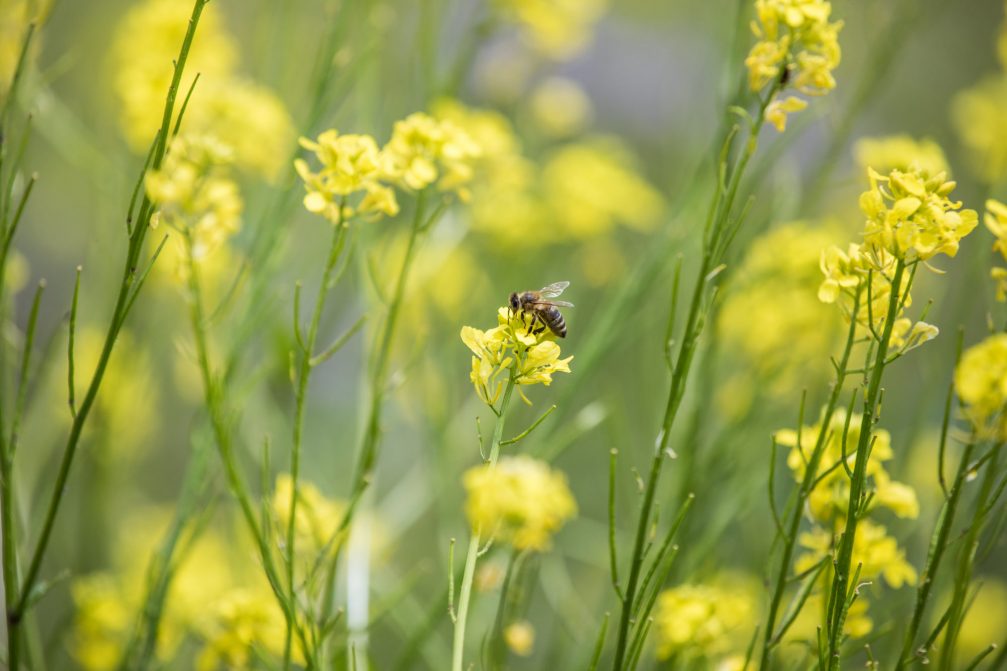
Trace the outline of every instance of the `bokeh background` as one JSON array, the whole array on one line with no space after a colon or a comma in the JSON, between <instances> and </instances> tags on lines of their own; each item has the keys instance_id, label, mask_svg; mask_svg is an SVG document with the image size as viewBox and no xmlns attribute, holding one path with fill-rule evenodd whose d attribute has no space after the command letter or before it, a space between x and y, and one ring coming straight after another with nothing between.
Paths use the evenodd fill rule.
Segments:
<instances>
[{"instance_id":1,"label":"bokeh background","mask_svg":"<svg viewBox=\"0 0 1007 671\"><path fill-rule=\"evenodd\" d=\"M749 45L748 2L584 1L582 27L570 20L545 38L481 0L353 1L212 0L223 47L208 44L196 97L228 78L241 83L222 96L259 165L242 173L243 226L220 270L220 310L213 320L214 347L232 363L231 389L240 412L241 459L254 482L266 437L272 444L272 478L285 469L293 399L288 373L294 283L314 293L329 233L327 223L304 211L288 158L297 137L330 128L387 138L392 123L413 111L463 105L494 111L488 123L512 143L510 160L474 191L471 205L449 210L420 250L397 340L379 466L366 506L373 543L371 586L373 668L446 668L451 630L445 598L449 538L466 539L461 472L479 461L474 417L491 420L468 381L469 354L457 335L462 325L489 328L509 292L567 279L570 374L529 392L535 407L519 409L510 426L524 427L554 402L559 408L522 446L565 471L580 511L529 571L525 615L537 633L531 657L511 659L515 668L583 668L603 613L616 610L608 575L606 512L609 449L620 450L618 502L621 546L629 546L637 499L633 465L642 471L657 434L667 383L662 344L674 261L681 253L688 278L712 184L715 139L729 121L723 110L739 94ZM671 585L729 574L751 586L756 623L772 528L766 493L771 432L795 425L802 389L812 410L820 405L841 326L835 311L816 302L818 250L853 239L862 224L856 199L867 183L857 141L893 135L932 139L942 149L966 206L981 209L985 197L1007 197L1003 177L981 167L970 144L970 122L955 111L964 90L1005 78L996 50L1005 8L998 0L834 2L833 13L845 22L836 91L793 119L785 135L767 127L746 185L757 197L733 251L726 282L671 445L677 454L659 493L663 518L691 491L698 498L681 534ZM12 320L23 330L36 282L47 281L39 328L46 354L36 370L19 458L20 502L29 537L42 512L69 422L65 396L66 322L77 265L82 266L78 351L80 370L93 366L121 270L126 208L147 143L130 114L142 116L143 99L129 100L130 67L160 49L161 36L128 22L146 2L54 2L39 33L21 106L32 114L33 135L22 165L40 176L15 245L20 258ZM156 271L119 344L74 469L43 573L66 576L37 607L35 636L51 668L102 668L104 648L88 649L88 634L114 648L116 623L131 616L115 580L136 580L171 517L194 446L210 441L181 293L167 270ZM987 277L992 237L977 229L955 259L938 263L945 276L922 272L913 291L942 336L888 373L883 422L893 439L892 475L916 487L922 506L918 520L885 520L915 566L921 567L940 495L935 478L936 437L960 327L968 344L981 338L994 303ZM315 374L309 398L303 473L328 499L346 497L361 423L364 351L373 333L367 328ZM323 332L335 336L365 313L381 312L380 294L391 284L408 224L405 216L355 231L353 266L334 294ZM211 518L179 589L192 608L255 565L215 460L209 460ZM977 570L985 585L971 612L967 656L1007 634L1003 503ZM335 72L311 128L309 80L319 46L335 21L342 22ZM910 609L914 591L877 585L871 614L878 624ZM0 39L5 60L19 30L16 0L1 0ZM1007 105L1000 105L980 146L1007 147ZM182 642L170 668L186 668L200 647L199 637L176 631ZM470 631L482 632L493 619L494 599L477 601ZM874 632L875 653L891 652L900 641L882 626ZM185 17L188 2L158 2ZM229 73L214 72L214 59L230 59ZM491 556L486 564L502 571L504 556ZM101 611L98 625L80 612Z\"/></svg>"}]
</instances>

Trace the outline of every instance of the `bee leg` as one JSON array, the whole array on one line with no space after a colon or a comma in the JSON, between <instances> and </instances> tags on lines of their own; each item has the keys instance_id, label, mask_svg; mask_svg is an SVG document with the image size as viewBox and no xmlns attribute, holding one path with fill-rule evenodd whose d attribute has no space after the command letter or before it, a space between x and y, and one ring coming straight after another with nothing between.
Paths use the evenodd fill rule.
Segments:
<instances>
[{"instance_id":1,"label":"bee leg","mask_svg":"<svg viewBox=\"0 0 1007 671\"><path fill-rule=\"evenodd\" d=\"M537 329L532 329L531 332L534 336L542 333L546 330L547 326L542 319L540 314L536 312L533 318L532 326L534 326L537 321L540 325Z\"/></svg>"}]
</instances>

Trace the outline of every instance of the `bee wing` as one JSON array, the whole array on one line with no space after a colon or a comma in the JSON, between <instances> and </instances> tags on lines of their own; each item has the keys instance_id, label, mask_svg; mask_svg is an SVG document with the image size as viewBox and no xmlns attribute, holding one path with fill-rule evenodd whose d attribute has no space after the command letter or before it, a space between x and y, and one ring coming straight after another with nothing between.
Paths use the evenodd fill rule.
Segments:
<instances>
[{"instance_id":1,"label":"bee wing","mask_svg":"<svg viewBox=\"0 0 1007 671\"><path fill-rule=\"evenodd\" d=\"M566 281L560 281L543 287L539 292L543 298L553 298L559 296L569 286L570 282Z\"/></svg>"},{"instance_id":2,"label":"bee wing","mask_svg":"<svg viewBox=\"0 0 1007 671\"><path fill-rule=\"evenodd\" d=\"M575 305L567 301L553 300L539 300L534 302L535 305L545 305L559 307L573 307Z\"/></svg>"}]
</instances>

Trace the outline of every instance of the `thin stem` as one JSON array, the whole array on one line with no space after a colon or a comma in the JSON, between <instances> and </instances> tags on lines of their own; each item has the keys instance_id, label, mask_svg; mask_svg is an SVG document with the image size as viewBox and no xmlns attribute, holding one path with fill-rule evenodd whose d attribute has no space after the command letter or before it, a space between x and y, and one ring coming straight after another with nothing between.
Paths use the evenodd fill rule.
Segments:
<instances>
[{"instance_id":1,"label":"thin stem","mask_svg":"<svg viewBox=\"0 0 1007 671\"><path fill-rule=\"evenodd\" d=\"M464 566L454 630L451 671L463 671L465 631L473 581L481 543L481 529L475 528L472 532ZM498 460L503 430L516 382L512 372L502 398L499 414L492 439L488 464L490 468L494 468Z\"/></svg>"},{"instance_id":2,"label":"thin stem","mask_svg":"<svg viewBox=\"0 0 1007 671\"><path fill-rule=\"evenodd\" d=\"M840 660L840 646L842 638L842 625L847 607L847 584L851 569L853 549L858 521L861 515L862 495L865 487L872 431L877 410L882 378L889 345L901 298L902 280L906 262L900 258L897 262L892 280L888 308L880 340L877 344L874 362L865 397L853 477L851 481L846 523L839 549L833 583L837 596L830 615L830 628L828 644L829 668L833 671L838 671Z\"/></svg>"}]
</instances>

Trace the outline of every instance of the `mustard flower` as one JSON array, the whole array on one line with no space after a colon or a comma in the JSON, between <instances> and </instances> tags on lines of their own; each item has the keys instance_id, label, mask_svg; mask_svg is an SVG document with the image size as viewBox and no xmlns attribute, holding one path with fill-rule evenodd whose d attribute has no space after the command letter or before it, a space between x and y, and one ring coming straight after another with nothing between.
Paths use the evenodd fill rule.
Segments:
<instances>
[{"instance_id":1,"label":"mustard flower","mask_svg":"<svg viewBox=\"0 0 1007 671\"><path fill-rule=\"evenodd\" d=\"M986 201L986 212L984 216L984 223L988 230L994 235L996 239L993 246L994 251L999 251L1004 260L1007 261L1007 205L994 199L990 199Z\"/></svg>"},{"instance_id":2,"label":"mustard flower","mask_svg":"<svg viewBox=\"0 0 1007 671\"><path fill-rule=\"evenodd\" d=\"M74 580L70 591L75 606L74 629L71 645L72 655L81 666L88 671L109 671L118 667L126 635L133 623L135 603L125 595L120 582L111 574L99 573Z\"/></svg>"},{"instance_id":3,"label":"mustard flower","mask_svg":"<svg viewBox=\"0 0 1007 671\"><path fill-rule=\"evenodd\" d=\"M504 641L511 652L519 656L525 657L530 655L533 649L535 638L535 631L531 623L525 620L521 620L510 624L504 629L503 633Z\"/></svg>"},{"instance_id":4,"label":"mustard flower","mask_svg":"<svg viewBox=\"0 0 1007 671\"><path fill-rule=\"evenodd\" d=\"M859 522L853 550L853 566L860 566L860 581L869 581L882 576L887 585L895 589L914 584L917 579L916 571L906 559L904 553L894 538L888 535L885 527L865 518ZM800 534L798 543L809 552L796 559L795 570L800 573L813 567L824 558L833 554L834 533L820 527L816 527L811 531Z\"/></svg>"},{"instance_id":5,"label":"mustard flower","mask_svg":"<svg viewBox=\"0 0 1007 671\"><path fill-rule=\"evenodd\" d=\"M308 211L319 214L334 223L358 214L368 217L382 214L392 216L398 213L399 207L393 190L381 181L388 172L388 156L379 149L371 136L351 134L341 135L336 130L327 130L320 134L315 142L302 137L300 142L303 147L313 152L322 165L321 171L313 172L302 158L294 161L295 168L304 182L307 191L303 203Z\"/></svg>"},{"instance_id":6,"label":"mustard flower","mask_svg":"<svg viewBox=\"0 0 1007 671\"><path fill-rule=\"evenodd\" d=\"M247 669L256 668L252 663L264 652L277 660L283 653L285 641L286 627L284 616L273 594L265 586L254 589L240 587L232 590L210 606L209 613L199 625L205 644L197 659L195 667L198 671L214 671L222 667L229 669ZM298 664L304 664L304 657L299 645L295 640L293 657Z\"/></svg>"},{"instance_id":7,"label":"mustard flower","mask_svg":"<svg viewBox=\"0 0 1007 671\"><path fill-rule=\"evenodd\" d=\"M573 357L560 358L561 350L549 329L532 328L530 318L503 307L498 310L498 326L486 331L467 326L461 329L461 339L473 353L470 378L479 397L490 406L495 405L503 391L505 384L511 375L517 385L551 384L553 374L559 372L570 373L569 363Z\"/></svg>"},{"instance_id":8,"label":"mustard flower","mask_svg":"<svg viewBox=\"0 0 1007 671\"><path fill-rule=\"evenodd\" d=\"M849 498L850 482L846 472L840 463L845 452L848 469L853 470L856 457L856 448L862 428L862 414L851 414L847 427L847 412L841 408L833 412L826 434L823 453L816 472L817 483L808 499L809 512L818 522L829 523L845 516ZM882 506L890 509L899 517L914 518L918 515L919 507L915 492L907 485L892 480L882 464L893 457L890 434L881 428L872 432L873 446L866 469L869 485L874 491L873 507ZM798 444L798 432L790 429L779 430L773 435L777 444L790 448L787 463L797 482L802 481L810 458L822 427L818 424L802 427Z\"/></svg>"},{"instance_id":9,"label":"mustard flower","mask_svg":"<svg viewBox=\"0 0 1007 671\"><path fill-rule=\"evenodd\" d=\"M395 123L391 138L385 148L389 163L387 170L390 177L412 190L420 190L436 182L439 189L446 192L455 192L463 200L467 200L469 195L467 187L474 174L474 164L481 152L480 146L459 126L449 120L439 120L425 113L417 112Z\"/></svg>"},{"instance_id":10,"label":"mustard flower","mask_svg":"<svg viewBox=\"0 0 1007 671\"><path fill-rule=\"evenodd\" d=\"M547 463L524 455L502 457L496 465L488 463L469 469L464 475L463 482L467 495L465 511L471 527L479 533L490 536L519 550L543 551L550 547L552 537L567 520L575 516L577 508L563 473L551 469Z\"/></svg>"},{"instance_id":11,"label":"mustard flower","mask_svg":"<svg viewBox=\"0 0 1007 671\"><path fill-rule=\"evenodd\" d=\"M918 169L927 174L933 175L950 170L943 151L939 144L928 138L917 140L907 135L896 135L883 137L865 138L858 140L854 146L854 155L858 164L865 171L872 167L878 172L887 173L894 169L906 172Z\"/></svg>"},{"instance_id":12,"label":"mustard flower","mask_svg":"<svg viewBox=\"0 0 1007 671\"><path fill-rule=\"evenodd\" d=\"M706 584L685 584L661 592L656 602L653 617L658 659L666 659L674 655L681 655L687 658L700 658L728 653L743 647L743 639L751 635L750 628L757 608L751 584L735 576L725 576L722 580Z\"/></svg>"},{"instance_id":13,"label":"mustard flower","mask_svg":"<svg viewBox=\"0 0 1007 671\"><path fill-rule=\"evenodd\" d=\"M577 54L589 43L594 26L604 12L609 0L494 0L494 6L502 18L519 26L523 37L537 50L549 57L557 59L567 59Z\"/></svg>"},{"instance_id":14,"label":"mustard flower","mask_svg":"<svg viewBox=\"0 0 1007 671\"><path fill-rule=\"evenodd\" d=\"M963 353L954 375L955 388L964 408L964 413L979 433L1000 440L1007 439L1007 415L1004 411L1007 404L1007 334L1000 333L988 337Z\"/></svg>"},{"instance_id":15,"label":"mustard flower","mask_svg":"<svg viewBox=\"0 0 1007 671\"><path fill-rule=\"evenodd\" d=\"M756 0L755 5L757 18L752 23L752 30L758 41L751 49L745 63L748 69L750 90L759 92L772 82L779 82L780 92L789 88L810 96L823 96L836 86L832 71L840 64L841 52L837 37L843 22L829 22L831 4L822 0ZM785 128L786 114L799 111L807 104L794 97L771 101L766 111L766 119L781 131Z\"/></svg>"},{"instance_id":16,"label":"mustard flower","mask_svg":"<svg viewBox=\"0 0 1007 671\"><path fill-rule=\"evenodd\" d=\"M243 203L236 183L229 176L229 166L233 155L230 149L209 136L191 136L179 135L173 139L161 169L146 173L145 185L148 196L158 209L150 221L153 228L163 223L190 236L193 261L199 263L223 246L239 229ZM184 263L178 270L179 277L184 278L187 272Z\"/></svg>"},{"instance_id":17,"label":"mustard flower","mask_svg":"<svg viewBox=\"0 0 1007 671\"><path fill-rule=\"evenodd\" d=\"M961 202L951 201L948 197L955 187L955 182L946 180L946 173L928 174L918 167L907 171L893 169L886 177L869 168L870 188L860 196L860 207L867 218L864 232L865 246L873 255L876 267L882 267L877 255L880 249L903 261L927 260L938 254L956 255L960 240L971 232L978 223L978 215L974 210L962 209Z\"/></svg>"},{"instance_id":18,"label":"mustard flower","mask_svg":"<svg viewBox=\"0 0 1007 671\"><path fill-rule=\"evenodd\" d=\"M298 484L298 500L295 523L296 549L311 559L331 541L335 540L334 535L338 529L346 510L345 503L328 499L310 482L300 480ZM272 501L272 510L275 517L279 533L284 536L290 520L290 510L292 479L288 473L282 473L277 476Z\"/></svg>"}]
</instances>

